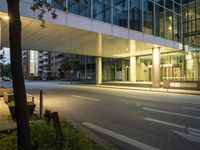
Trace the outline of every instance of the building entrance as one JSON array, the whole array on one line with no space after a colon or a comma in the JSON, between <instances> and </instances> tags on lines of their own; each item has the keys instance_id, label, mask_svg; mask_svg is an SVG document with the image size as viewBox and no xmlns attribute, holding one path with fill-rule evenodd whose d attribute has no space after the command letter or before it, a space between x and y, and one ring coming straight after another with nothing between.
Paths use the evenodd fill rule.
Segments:
<instances>
[{"instance_id":1,"label":"building entrance","mask_svg":"<svg viewBox=\"0 0 200 150\"><path fill-rule=\"evenodd\" d=\"M173 65L169 66L165 66L161 67L162 80L175 79L180 79L182 76L182 71L183 69L181 65Z\"/></svg>"},{"instance_id":2,"label":"building entrance","mask_svg":"<svg viewBox=\"0 0 200 150\"><path fill-rule=\"evenodd\" d=\"M111 58L103 58L103 81L129 81L129 75L130 59L128 58L121 58L117 59Z\"/></svg>"}]
</instances>

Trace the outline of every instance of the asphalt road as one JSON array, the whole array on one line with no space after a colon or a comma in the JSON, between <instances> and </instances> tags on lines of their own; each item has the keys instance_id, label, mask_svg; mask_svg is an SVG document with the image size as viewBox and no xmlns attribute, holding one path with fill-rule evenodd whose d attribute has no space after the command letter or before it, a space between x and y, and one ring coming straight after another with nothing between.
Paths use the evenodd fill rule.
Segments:
<instances>
[{"instance_id":1,"label":"asphalt road","mask_svg":"<svg viewBox=\"0 0 200 150\"><path fill-rule=\"evenodd\" d=\"M95 86L58 84L57 82L26 82L26 86L28 93L35 95L38 99L39 89L44 90L44 105L47 107L57 111L63 116L67 118L70 117L111 143L115 144L119 149L130 150L134 149L157 150L157 149L164 150L200 150L200 97L195 95L165 93L142 91L127 90L106 88L100 88ZM6 82L5 86L10 86L10 84Z\"/></svg>"}]
</instances>

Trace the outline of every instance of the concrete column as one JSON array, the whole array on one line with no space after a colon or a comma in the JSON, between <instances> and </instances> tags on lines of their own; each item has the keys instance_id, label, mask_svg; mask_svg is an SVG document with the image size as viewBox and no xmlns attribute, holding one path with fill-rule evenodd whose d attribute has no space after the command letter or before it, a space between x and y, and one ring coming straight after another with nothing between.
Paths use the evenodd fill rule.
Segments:
<instances>
[{"instance_id":1,"label":"concrete column","mask_svg":"<svg viewBox=\"0 0 200 150\"><path fill-rule=\"evenodd\" d=\"M160 48L153 48L152 51L152 87L155 88L159 88L160 86L160 81L161 83L160 76Z\"/></svg>"},{"instance_id":2,"label":"concrete column","mask_svg":"<svg viewBox=\"0 0 200 150\"><path fill-rule=\"evenodd\" d=\"M98 56L96 58L96 84L98 85L102 84L102 57Z\"/></svg>"},{"instance_id":3,"label":"concrete column","mask_svg":"<svg viewBox=\"0 0 200 150\"><path fill-rule=\"evenodd\" d=\"M130 79L130 82L136 82L136 57L135 56L131 56L130 59L130 77L129 75Z\"/></svg>"},{"instance_id":4,"label":"concrete column","mask_svg":"<svg viewBox=\"0 0 200 150\"><path fill-rule=\"evenodd\" d=\"M84 56L84 75L86 81L87 78L87 56Z\"/></svg>"},{"instance_id":5,"label":"concrete column","mask_svg":"<svg viewBox=\"0 0 200 150\"><path fill-rule=\"evenodd\" d=\"M98 38L97 46L97 50L96 65L96 84L98 85L102 84L102 56L101 58L102 54L102 35L103 34L99 33L97 38Z\"/></svg>"},{"instance_id":6,"label":"concrete column","mask_svg":"<svg viewBox=\"0 0 200 150\"><path fill-rule=\"evenodd\" d=\"M130 54L130 64L129 77L129 81L132 82L136 82L136 58L135 54L136 46L135 41L131 40L129 40L129 44Z\"/></svg>"}]
</instances>

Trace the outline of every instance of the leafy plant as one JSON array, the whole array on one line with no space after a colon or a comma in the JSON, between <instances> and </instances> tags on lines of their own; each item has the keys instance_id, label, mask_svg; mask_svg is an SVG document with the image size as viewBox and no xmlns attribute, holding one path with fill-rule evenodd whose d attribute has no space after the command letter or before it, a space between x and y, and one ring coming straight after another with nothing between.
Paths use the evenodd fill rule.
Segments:
<instances>
[{"instance_id":1,"label":"leafy plant","mask_svg":"<svg viewBox=\"0 0 200 150\"><path fill-rule=\"evenodd\" d=\"M12 101L8 104L9 106L10 107L15 107L15 103L16 102Z\"/></svg>"},{"instance_id":2,"label":"leafy plant","mask_svg":"<svg viewBox=\"0 0 200 150\"><path fill-rule=\"evenodd\" d=\"M62 122L61 124L64 136L64 143L61 144L61 142L57 137L56 139L55 130L52 124L47 125L45 122L32 122L30 125L32 142L34 149L41 150L48 150L46 149L55 150L105 150L107 149L103 147L94 141L89 137L83 133L80 132L71 125L70 123L66 122ZM0 132L0 149L3 150L7 150L11 149L13 150L17 150L17 142L16 133L15 131L10 134L1 134Z\"/></svg>"}]
</instances>

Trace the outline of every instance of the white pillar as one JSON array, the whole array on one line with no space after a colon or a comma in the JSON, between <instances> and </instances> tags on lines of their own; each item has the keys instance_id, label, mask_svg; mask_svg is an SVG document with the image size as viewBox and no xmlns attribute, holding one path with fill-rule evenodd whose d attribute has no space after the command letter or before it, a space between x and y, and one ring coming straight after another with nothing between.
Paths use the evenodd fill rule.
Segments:
<instances>
[{"instance_id":1,"label":"white pillar","mask_svg":"<svg viewBox=\"0 0 200 150\"><path fill-rule=\"evenodd\" d=\"M130 54L130 64L129 77L129 81L132 82L136 82L136 55L135 57L136 44L134 40L129 40L129 44Z\"/></svg>"},{"instance_id":2,"label":"white pillar","mask_svg":"<svg viewBox=\"0 0 200 150\"><path fill-rule=\"evenodd\" d=\"M130 78L130 82L136 82L136 57L135 56L131 56L130 59L130 76L129 74Z\"/></svg>"},{"instance_id":3,"label":"white pillar","mask_svg":"<svg viewBox=\"0 0 200 150\"><path fill-rule=\"evenodd\" d=\"M156 48L158 47L152 49L152 87L155 88L159 88L160 86L160 80L161 82L160 77L160 48Z\"/></svg>"},{"instance_id":4,"label":"white pillar","mask_svg":"<svg viewBox=\"0 0 200 150\"><path fill-rule=\"evenodd\" d=\"M84 77L85 75L85 81L87 78L87 56L84 56L84 68L85 72Z\"/></svg>"},{"instance_id":5,"label":"white pillar","mask_svg":"<svg viewBox=\"0 0 200 150\"><path fill-rule=\"evenodd\" d=\"M96 58L96 84L98 85L102 84L102 57L98 56Z\"/></svg>"},{"instance_id":6,"label":"white pillar","mask_svg":"<svg viewBox=\"0 0 200 150\"><path fill-rule=\"evenodd\" d=\"M96 84L98 85L102 84L102 56L101 58L102 54L102 35L103 34L99 33L97 38L98 38L97 46L97 50L96 65Z\"/></svg>"}]
</instances>

